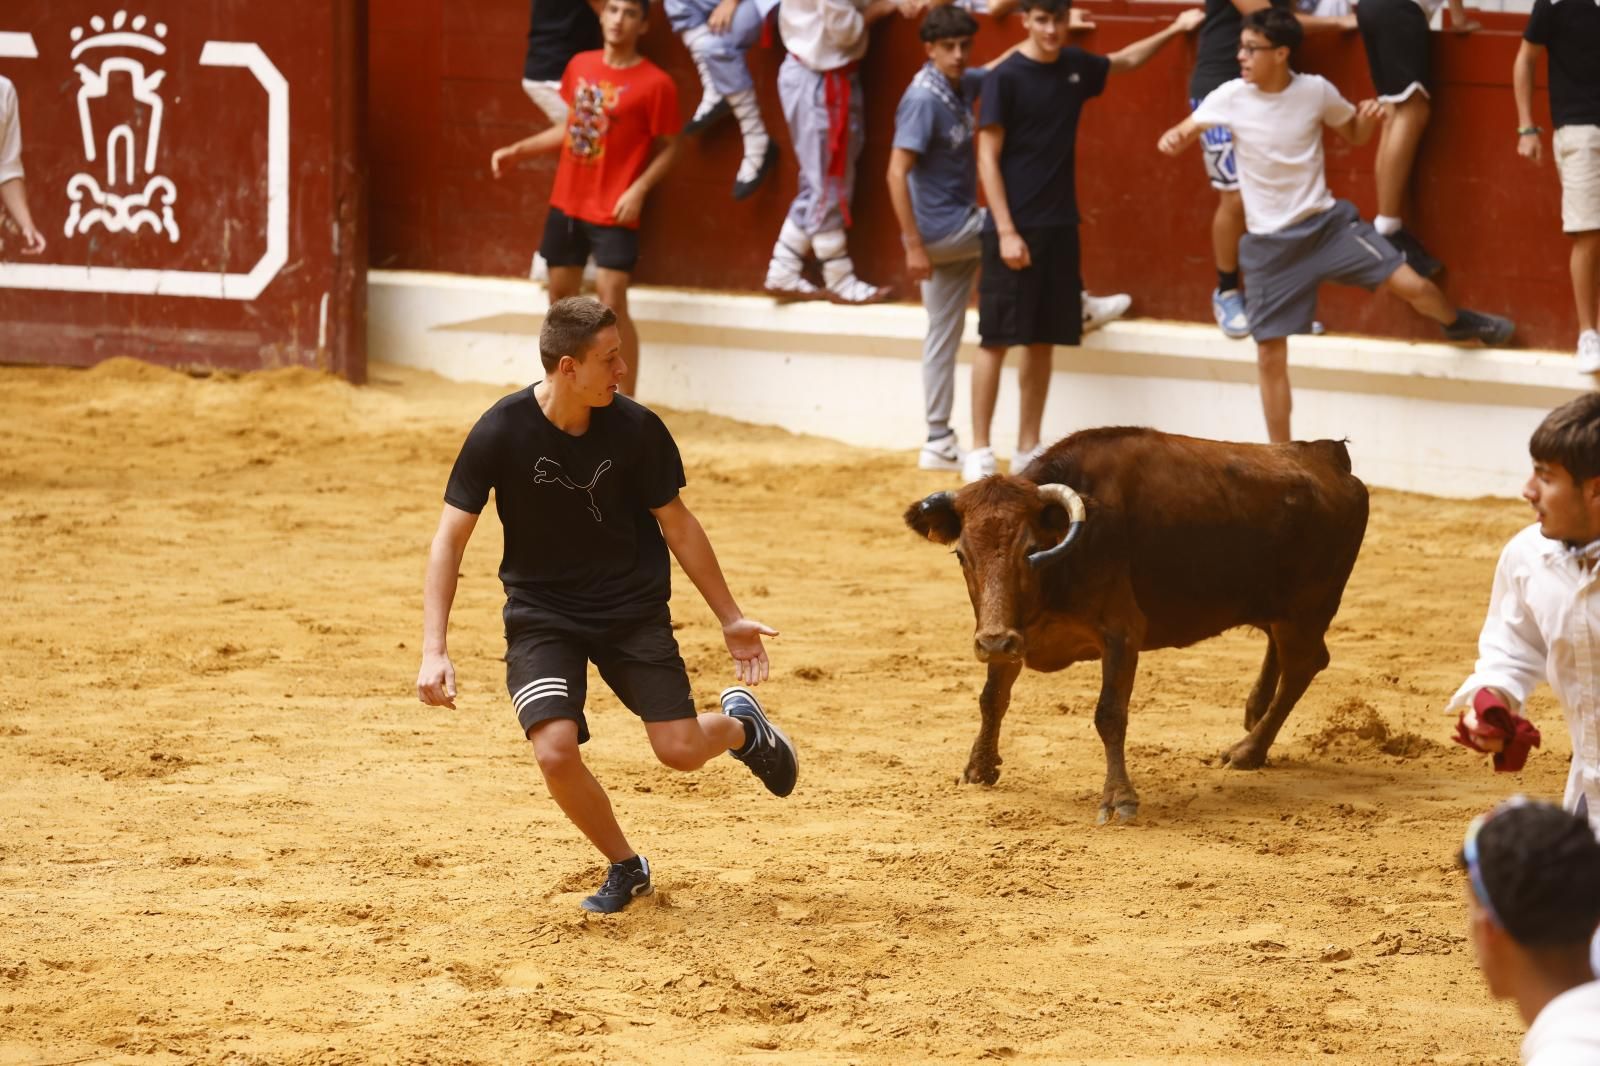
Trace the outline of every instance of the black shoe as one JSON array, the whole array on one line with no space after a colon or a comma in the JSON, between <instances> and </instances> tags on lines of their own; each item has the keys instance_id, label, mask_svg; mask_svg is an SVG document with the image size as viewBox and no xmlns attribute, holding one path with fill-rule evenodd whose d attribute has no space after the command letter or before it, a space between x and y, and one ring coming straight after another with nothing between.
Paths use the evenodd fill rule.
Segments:
<instances>
[{"instance_id":1,"label":"black shoe","mask_svg":"<svg viewBox=\"0 0 1600 1066\"><path fill-rule=\"evenodd\" d=\"M607 914L620 912L636 898L652 894L653 890L648 862L641 854L636 859L610 865L604 882L597 892L581 901L580 905L585 911Z\"/></svg>"},{"instance_id":2,"label":"black shoe","mask_svg":"<svg viewBox=\"0 0 1600 1066\"><path fill-rule=\"evenodd\" d=\"M1509 341L1515 330L1514 324L1509 318L1460 308L1456 321L1444 327L1444 333L1449 340L1456 341L1480 340L1489 346L1500 346Z\"/></svg>"},{"instance_id":3,"label":"black shoe","mask_svg":"<svg viewBox=\"0 0 1600 1066\"><path fill-rule=\"evenodd\" d=\"M798 772L798 760L792 743L767 717L753 693L740 685L724 689L720 697L723 713L738 720L744 725L747 739L744 748L730 750L734 758L744 763L775 796L786 797L794 790Z\"/></svg>"},{"instance_id":4,"label":"black shoe","mask_svg":"<svg viewBox=\"0 0 1600 1066\"><path fill-rule=\"evenodd\" d=\"M747 182L736 180L733 189L733 199L740 201L750 196L762 183L769 175L776 165L779 154L779 149L775 142L769 140L769 144L757 172L753 178Z\"/></svg>"},{"instance_id":5,"label":"black shoe","mask_svg":"<svg viewBox=\"0 0 1600 1066\"><path fill-rule=\"evenodd\" d=\"M1403 255L1407 263L1424 278L1433 278L1443 271L1443 264L1427 252L1416 238L1403 228L1385 237Z\"/></svg>"},{"instance_id":6,"label":"black shoe","mask_svg":"<svg viewBox=\"0 0 1600 1066\"><path fill-rule=\"evenodd\" d=\"M720 100L708 110L691 119L683 128L683 134L693 136L699 134L732 114L731 106L725 98Z\"/></svg>"}]
</instances>

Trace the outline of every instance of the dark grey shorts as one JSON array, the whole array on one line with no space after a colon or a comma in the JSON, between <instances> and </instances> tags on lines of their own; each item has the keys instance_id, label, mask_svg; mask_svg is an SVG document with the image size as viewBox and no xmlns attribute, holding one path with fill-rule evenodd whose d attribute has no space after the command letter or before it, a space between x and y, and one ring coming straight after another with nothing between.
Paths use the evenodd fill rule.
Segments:
<instances>
[{"instance_id":1,"label":"dark grey shorts","mask_svg":"<svg viewBox=\"0 0 1600 1066\"><path fill-rule=\"evenodd\" d=\"M1332 208L1269 235L1245 234L1239 248L1240 265L1247 278L1246 303L1253 338L1259 342L1309 332L1316 315L1318 287L1324 280L1374 290L1404 264L1404 256L1359 216L1353 204L1340 200Z\"/></svg>"},{"instance_id":2,"label":"dark grey shorts","mask_svg":"<svg viewBox=\"0 0 1600 1066\"><path fill-rule=\"evenodd\" d=\"M644 620L594 622L576 620L520 603L508 602L505 608L507 686L523 733L552 718L576 721L581 744L591 736L584 713L588 662L594 662L602 678L626 707L646 723L694 717L696 713L686 669L673 633L669 610L663 603L658 614Z\"/></svg>"}]
</instances>

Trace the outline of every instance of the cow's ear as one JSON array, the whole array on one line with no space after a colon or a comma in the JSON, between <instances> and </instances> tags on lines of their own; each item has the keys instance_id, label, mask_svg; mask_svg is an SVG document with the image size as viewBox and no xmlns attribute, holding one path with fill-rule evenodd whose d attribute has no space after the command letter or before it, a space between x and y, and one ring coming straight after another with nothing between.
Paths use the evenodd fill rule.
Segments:
<instances>
[{"instance_id":1,"label":"cow's ear","mask_svg":"<svg viewBox=\"0 0 1600 1066\"><path fill-rule=\"evenodd\" d=\"M954 506L954 494L950 492L941 492L932 494L909 507L903 516L908 527L931 541L942 544L950 544L961 535L961 519Z\"/></svg>"}]
</instances>

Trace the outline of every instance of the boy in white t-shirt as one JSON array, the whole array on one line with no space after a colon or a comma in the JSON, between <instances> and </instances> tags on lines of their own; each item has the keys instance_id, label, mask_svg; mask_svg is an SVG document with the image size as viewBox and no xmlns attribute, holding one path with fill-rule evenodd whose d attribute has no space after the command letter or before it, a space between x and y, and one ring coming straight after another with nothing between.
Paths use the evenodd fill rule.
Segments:
<instances>
[{"instance_id":1,"label":"boy in white t-shirt","mask_svg":"<svg viewBox=\"0 0 1600 1066\"><path fill-rule=\"evenodd\" d=\"M1240 246L1241 265L1256 282L1247 291L1247 314L1258 349L1258 376L1269 440L1290 441L1291 393L1287 366L1288 336L1311 331L1320 282L1331 281L1390 291L1442 326L1447 339L1503 344L1515 330L1508 318L1454 308L1438 288L1405 263L1403 255L1359 217L1353 204L1334 199L1326 184L1322 139L1324 125L1355 146L1369 140L1384 112L1376 100L1353 106L1321 76L1294 72L1290 66L1291 53L1304 35L1298 20L1286 10L1267 8L1250 13L1242 30L1239 56L1242 78L1224 84L1206 97L1188 118L1162 135L1157 147L1174 156L1196 140L1203 129L1225 125L1232 131L1248 230Z\"/></svg>"},{"instance_id":2,"label":"boy in white t-shirt","mask_svg":"<svg viewBox=\"0 0 1600 1066\"><path fill-rule=\"evenodd\" d=\"M1468 877L1469 929L1479 967L1494 998L1514 1000L1528 1030L1520 1048L1523 1066L1571 1066L1600 1062L1600 982L1594 979L1589 944L1600 921L1600 846L1584 819L1553 805L1514 798L1472 821L1456 861Z\"/></svg>"}]
</instances>

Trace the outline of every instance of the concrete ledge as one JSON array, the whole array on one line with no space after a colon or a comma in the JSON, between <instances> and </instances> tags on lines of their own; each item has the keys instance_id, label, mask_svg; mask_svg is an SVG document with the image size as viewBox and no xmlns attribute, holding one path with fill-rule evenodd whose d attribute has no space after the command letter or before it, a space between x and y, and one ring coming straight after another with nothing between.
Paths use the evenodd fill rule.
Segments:
<instances>
[{"instance_id":1,"label":"concrete ledge","mask_svg":"<svg viewBox=\"0 0 1600 1066\"><path fill-rule=\"evenodd\" d=\"M640 393L649 402L725 415L878 448L914 450L925 434L920 365L925 318L921 308L904 304L845 309L822 303L780 304L765 297L641 287L631 291L630 304L642 338ZM1349 438L1357 473L1371 484L1450 496L1513 495L1527 474L1527 438L1547 410L1592 386L1574 370L1570 353L1470 348L1339 335L1295 338L1291 344L1296 436ZM1044 428L1049 438L1091 425L1139 424L1206 437L1264 440L1256 386L1254 345L1194 324L1135 319L1114 324L1088 337L1081 348L1058 348ZM536 337L547 305L543 288L528 281L375 270L369 274L369 337L375 358L433 370L449 378L519 386L540 377ZM957 374L954 426L968 438L971 358L976 346L976 314L969 312ZM994 428L996 442L1015 441L1017 402L1015 371L1007 366Z\"/></svg>"}]
</instances>

